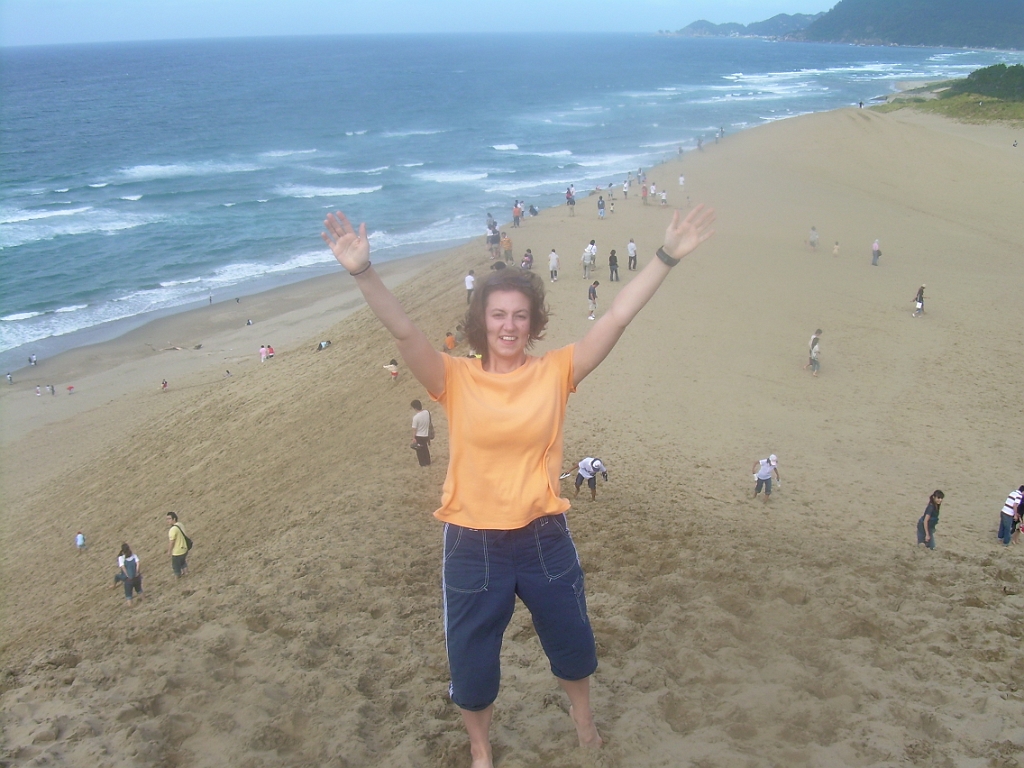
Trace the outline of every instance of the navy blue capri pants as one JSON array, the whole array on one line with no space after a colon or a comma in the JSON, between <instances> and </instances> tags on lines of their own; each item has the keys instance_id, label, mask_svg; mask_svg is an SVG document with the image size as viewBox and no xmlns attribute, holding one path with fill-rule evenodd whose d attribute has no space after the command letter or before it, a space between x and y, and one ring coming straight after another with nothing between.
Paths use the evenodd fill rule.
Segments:
<instances>
[{"instance_id":1,"label":"navy blue capri pants","mask_svg":"<svg viewBox=\"0 0 1024 768\"><path fill-rule=\"evenodd\" d=\"M493 704L500 686L500 656L503 634L513 614L517 595L530 611L535 628L555 677L569 681L582 680L597 669L596 645L587 613L583 572L564 514L544 516L517 530L478 530L445 523L443 574L445 636L451 676L450 695L455 704L465 710L480 711Z\"/></svg>"}]
</instances>

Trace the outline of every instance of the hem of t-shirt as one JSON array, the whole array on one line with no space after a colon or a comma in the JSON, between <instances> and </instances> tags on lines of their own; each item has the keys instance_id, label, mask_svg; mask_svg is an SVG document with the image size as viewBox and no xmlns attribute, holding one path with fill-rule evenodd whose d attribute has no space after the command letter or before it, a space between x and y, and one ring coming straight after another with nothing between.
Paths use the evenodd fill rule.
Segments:
<instances>
[{"instance_id":1,"label":"hem of t-shirt","mask_svg":"<svg viewBox=\"0 0 1024 768\"><path fill-rule=\"evenodd\" d=\"M432 515L441 522L475 530L488 530L509 531L518 530L526 527L538 519L548 516L556 516L568 512L571 507L571 503L564 509L547 512L541 512L536 514L528 519L520 525L513 527L501 527L490 525L474 525L466 524L470 521L461 522L448 516L443 517L439 515L440 509L435 511Z\"/></svg>"}]
</instances>

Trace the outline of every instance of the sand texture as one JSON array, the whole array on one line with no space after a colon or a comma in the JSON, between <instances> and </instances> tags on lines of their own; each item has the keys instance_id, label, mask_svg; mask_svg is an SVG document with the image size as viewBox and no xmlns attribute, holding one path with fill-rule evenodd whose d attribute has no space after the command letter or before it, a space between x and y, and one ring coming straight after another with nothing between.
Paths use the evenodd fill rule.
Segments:
<instances>
[{"instance_id":1,"label":"sand texture","mask_svg":"<svg viewBox=\"0 0 1024 768\"><path fill-rule=\"evenodd\" d=\"M1004 767L1024 765L1024 549L999 547L994 534L1005 493L1024 481L1024 387L1018 358L1024 346L1024 153L1008 128L961 126L913 114L844 110L778 122L735 135L651 172L673 207L702 199L718 209L717 236L677 268L605 362L569 401L565 466L589 454L604 459L611 473L594 503L581 497L568 514L585 570L600 660L592 695L605 746L597 756L582 753L525 609L520 605L504 640L502 690L491 735L502 768L602 766L895 766ZM467 766L468 744L448 691L439 584L441 525L433 519L448 456L443 411L430 403L438 431L431 468L419 468L409 447L410 399L427 397L405 369L395 386L381 367L397 350L376 320L355 301L345 274L237 309L217 306L156 322L123 339L39 364L61 394L36 398L28 370L3 392L2 639L0 643L0 765L128 766ZM530 246L542 275L552 246L562 255L562 279L548 286L553 317L543 349L570 343L588 330L586 287L578 262L586 241L619 251L621 284L599 269L601 311L628 280L626 242L635 237L643 265L654 255L670 212L615 191L615 213L599 222L594 200L581 194L575 218L556 208L510 231L517 256ZM398 297L437 344L465 311L464 272L489 268L483 245L475 243L394 269ZM146 599L130 610L108 585L121 541L129 541L142 560ZM188 579L174 581L166 553L165 513L175 509L195 542ZM752 500L751 463L777 453L783 484L768 504ZM946 492L934 553L916 547L915 524L935 488ZM823 329L820 377L802 369L813 329ZM926 282L926 315L914 320L912 298ZM276 347L276 359L260 365L256 352L265 339ZM76 554L72 537L84 530L90 548ZM261 306L254 334L239 323ZM881 265L870 266L873 239L881 240ZM812 224L822 236L816 253L806 243ZM212 312L241 312L212 324Z\"/></svg>"}]
</instances>

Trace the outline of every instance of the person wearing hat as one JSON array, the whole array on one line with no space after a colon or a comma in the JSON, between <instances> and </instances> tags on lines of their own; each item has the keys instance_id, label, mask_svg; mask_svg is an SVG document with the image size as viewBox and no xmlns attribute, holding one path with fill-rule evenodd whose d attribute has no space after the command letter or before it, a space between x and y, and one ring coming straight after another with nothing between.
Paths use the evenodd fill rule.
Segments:
<instances>
[{"instance_id":1,"label":"person wearing hat","mask_svg":"<svg viewBox=\"0 0 1024 768\"><path fill-rule=\"evenodd\" d=\"M599 472L607 483L608 477L607 468L599 458L588 457L579 462L578 467L578 472L575 481L575 488L574 499L578 496L581 486L585 480L590 488L592 500L596 500L596 476Z\"/></svg>"},{"instance_id":2,"label":"person wearing hat","mask_svg":"<svg viewBox=\"0 0 1024 768\"><path fill-rule=\"evenodd\" d=\"M763 488L765 492L765 503L769 500L772 490L772 475L774 475L777 482L781 483L777 467L777 455L771 454L768 458L760 460L754 463L752 469L756 483L754 494L755 499Z\"/></svg>"},{"instance_id":3,"label":"person wearing hat","mask_svg":"<svg viewBox=\"0 0 1024 768\"><path fill-rule=\"evenodd\" d=\"M917 292L914 300L915 302L915 310L911 317L917 317L924 313L924 290L926 285L922 283Z\"/></svg>"}]
</instances>

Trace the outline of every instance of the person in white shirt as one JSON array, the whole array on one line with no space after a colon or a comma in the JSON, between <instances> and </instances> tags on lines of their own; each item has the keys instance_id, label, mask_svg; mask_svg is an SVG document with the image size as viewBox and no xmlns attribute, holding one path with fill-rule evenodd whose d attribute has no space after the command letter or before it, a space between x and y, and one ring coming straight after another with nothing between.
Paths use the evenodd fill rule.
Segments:
<instances>
[{"instance_id":1,"label":"person in white shirt","mask_svg":"<svg viewBox=\"0 0 1024 768\"><path fill-rule=\"evenodd\" d=\"M556 282L558 278L559 260L558 255L553 248L548 256L550 277L551 282Z\"/></svg>"},{"instance_id":2,"label":"person in white shirt","mask_svg":"<svg viewBox=\"0 0 1024 768\"><path fill-rule=\"evenodd\" d=\"M430 439L431 417L429 411L423 408L421 401L419 399L411 401L411 407L416 412L412 420L412 446L416 451L420 466L429 466L431 462L429 450Z\"/></svg>"},{"instance_id":3,"label":"person in white shirt","mask_svg":"<svg viewBox=\"0 0 1024 768\"><path fill-rule=\"evenodd\" d=\"M141 599L143 595L142 584L142 574L138 556L134 554L127 543L123 543L118 560L118 570L114 578L114 588L119 583L123 583L126 603L129 607L133 605L133 598L137 592L137 599Z\"/></svg>"},{"instance_id":4,"label":"person in white shirt","mask_svg":"<svg viewBox=\"0 0 1024 768\"><path fill-rule=\"evenodd\" d=\"M772 474L780 485L781 481L777 468L777 455L771 454L768 458L759 460L753 464L752 470L756 484L754 494L755 499L764 487L765 494L764 501L768 501L772 491Z\"/></svg>"},{"instance_id":5,"label":"person in white shirt","mask_svg":"<svg viewBox=\"0 0 1024 768\"><path fill-rule=\"evenodd\" d=\"M999 531L997 535L1003 545L1008 547L1015 532L1015 528L1019 526L1021 511L1020 507L1024 492L1024 484L1009 494L1001 510Z\"/></svg>"},{"instance_id":6,"label":"person in white shirt","mask_svg":"<svg viewBox=\"0 0 1024 768\"><path fill-rule=\"evenodd\" d=\"M809 342L809 357L808 362L804 367L805 371L809 366L812 370L812 376L817 377L820 366L819 360L820 352L820 338L822 333L822 329L817 329L812 335Z\"/></svg>"},{"instance_id":7,"label":"person in white shirt","mask_svg":"<svg viewBox=\"0 0 1024 768\"><path fill-rule=\"evenodd\" d=\"M581 257L581 262L583 265L583 273L584 279L589 279L591 269L594 265L596 261L597 250L595 240L591 240L589 244L585 249Z\"/></svg>"},{"instance_id":8,"label":"person in white shirt","mask_svg":"<svg viewBox=\"0 0 1024 768\"><path fill-rule=\"evenodd\" d=\"M628 258L628 270L632 271L637 269L637 248L633 239L631 238L627 246Z\"/></svg>"},{"instance_id":9,"label":"person in white shirt","mask_svg":"<svg viewBox=\"0 0 1024 768\"><path fill-rule=\"evenodd\" d=\"M467 305L471 302L473 292L475 285L475 278L473 269L469 271L465 278L465 286L467 293Z\"/></svg>"},{"instance_id":10,"label":"person in white shirt","mask_svg":"<svg viewBox=\"0 0 1024 768\"><path fill-rule=\"evenodd\" d=\"M579 462L578 467L578 472L575 481L575 486L574 499L578 496L581 487L584 481L586 481L591 492L591 496L592 500L596 500L596 476L599 472L607 483L608 477L607 469L600 458L588 457Z\"/></svg>"}]
</instances>

